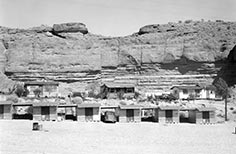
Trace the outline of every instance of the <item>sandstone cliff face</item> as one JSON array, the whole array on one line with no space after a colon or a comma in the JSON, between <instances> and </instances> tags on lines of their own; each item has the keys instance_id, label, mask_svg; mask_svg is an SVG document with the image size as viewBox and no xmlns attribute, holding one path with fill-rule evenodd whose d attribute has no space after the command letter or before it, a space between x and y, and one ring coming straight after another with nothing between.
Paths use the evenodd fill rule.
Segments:
<instances>
[{"instance_id":1,"label":"sandstone cliff face","mask_svg":"<svg viewBox=\"0 0 236 154\"><path fill-rule=\"evenodd\" d=\"M55 34L52 27L45 26L37 27L25 30L19 29L0 28L0 37L2 45L0 51L0 68L10 79L18 81L35 80L43 79L69 83L78 82L91 82L95 80L102 80L100 81L111 80L133 82L140 88L159 90L168 89L174 84L193 83L199 82L206 83L212 82L213 77L221 72L223 68L226 68L226 63L230 50L234 58L236 53L232 49L236 43L236 22L191 22L189 23L171 23L164 25L152 25L141 28L139 32L129 36L121 37L108 37L100 36L84 32L84 28L82 31L61 31ZM231 77L235 76L235 69L231 67ZM227 80L232 86L236 81L231 81Z\"/></svg>"}]
</instances>

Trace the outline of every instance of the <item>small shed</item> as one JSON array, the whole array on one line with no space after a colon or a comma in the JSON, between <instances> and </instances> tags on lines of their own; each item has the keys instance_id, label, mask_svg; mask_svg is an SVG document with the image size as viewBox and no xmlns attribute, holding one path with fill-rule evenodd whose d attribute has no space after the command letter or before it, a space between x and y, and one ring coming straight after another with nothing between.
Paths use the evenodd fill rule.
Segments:
<instances>
[{"instance_id":1,"label":"small shed","mask_svg":"<svg viewBox=\"0 0 236 154\"><path fill-rule=\"evenodd\" d=\"M98 103L81 103L83 104L79 104L77 110L77 120L80 122L99 122L100 120L100 106L102 106Z\"/></svg>"},{"instance_id":2,"label":"small shed","mask_svg":"<svg viewBox=\"0 0 236 154\"><path fill-rule=\"evenodd\" d=\"M123 83L117 83L114 82L110 83L106 83L101 86L101 93L103 98L111 99L115 99L130 98L134 98L135 94L135 86L133 84Z\"/></svg>"},{"instance_id":3,"label":"small shed","mask_svg":"<svg viewBox=\"0 0 236 154\"><path fill-rule=\"evenodd\" d=\"M179 123L179 107L177 106L159 106L158 111L158 121L161 123Z\"/></svg>"},{"instance_id":4,"label":"small shed","mask_svg":"<svg viewBox=\"0 0 236 154\"><path fill-rule=\"evenodd\" d=\"M214 107L199 107L195 109L196 113L196 123L199 124L215 124L216 122L216 112L215 114L216 108Z\"/></svg>"},{"instance_id":5,"label":"small shed","mask_svg":"<svg viewBox=\"0 0 236 154\"><path fill-rule=\"evenodd\" d=\"M185 86L175 86L171 88L173 96L177 97L175 98L183 99L196 98L200 98L201 91L203 88L198 85L189 85Z\"/></svg>"},{"instance_id":6,"label":"small shed","mask_svg":"<svg viewBox=\"0 0 236 154\"><path fill-rule=\"evenodd\" d=\"M37 103L33 103L33 118L34 120L43 121L53 121L57 120L57 109L58 103L54 102L41 102Z\"/></svg>"},{"instance_id":7,"label":"small shed","mask_svg":"<svg viewBox=\"0 0 236 154\"><path fill-rule=\"evenodd\" d=\"M59 105L57 109L58 120L62 121L65 120L71 120L76 121L77 119L77 104L62 104L64 105Z\"/></svg>"},{"instance_id":8,"label":"small shed","mask_svg":"<svg viewBox=\"0 0 236 154\"><path fill-rule=\"evenodd\" d=\"M0 101L0 119L9 119L7 120L12 119L12 112L11 114L12 108L12 102L10 101Z\"/></svg>"},{"instance_id":9,"label":"small shed","mask_svg":"<svg viewBox=\"0 0 236 154\"><path fill-rule=\"evenodd\" d=\"M120 105L119 108L119 122L141 122L141 110L142 106L136 105Z\"/></svg>"},{"instance_id":10,"label":"small shed","mask_svg":"<svg viewBox=\"0 0 236 154\"><path fill-rule=\"evenodd\" d=\"M24 85L25 89L27 89L29 93L28 93L27 97L57 97L58 95L58 88L59 84L58 82L54 82L38 81L31 81L29 82L25 82Z\"/></svg>"},{"instance_id":11,"label":"small shed","mask_svg":"<svg viewBox=\"0 0 236 154\"><path fill-rule=\"evenodd\" d=\"M33 118L33 110L32 103L27 102L23 102L21 103L16 103L12 104L13 108L13 119L25 119L32 120Z\"/></svg>"}]
</instances>

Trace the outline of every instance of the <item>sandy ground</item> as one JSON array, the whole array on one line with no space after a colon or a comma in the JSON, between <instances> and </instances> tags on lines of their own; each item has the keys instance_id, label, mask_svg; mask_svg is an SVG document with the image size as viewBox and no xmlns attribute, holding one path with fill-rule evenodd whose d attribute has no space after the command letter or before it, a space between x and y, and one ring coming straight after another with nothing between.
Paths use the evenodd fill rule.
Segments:
<instances>
[{"instance_id":1,"label":"sandy ground","mask_svg":"<svg viewBox=\"0 0 236 154\"><path fill-rule=\"evenodd\" d=\"M98 123L81 123L68 121L66 122L42 122L44 131L32 131L32 125L33 121L15 120L10 121L0 120L0 153L3 154L86 154L90 153L99 154L141 154L145 153L172 154L236 154L236 134L233 133L236 126L236 123L232 123L209 125L181 124L173 125L166 125L155 123L118 123L114 124Z\"/></svg>"}]
</instances>

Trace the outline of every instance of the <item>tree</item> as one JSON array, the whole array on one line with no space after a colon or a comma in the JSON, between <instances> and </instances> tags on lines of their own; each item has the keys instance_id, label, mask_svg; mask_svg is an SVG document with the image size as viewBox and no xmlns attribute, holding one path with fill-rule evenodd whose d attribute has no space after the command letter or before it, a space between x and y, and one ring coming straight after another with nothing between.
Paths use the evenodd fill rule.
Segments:
<instances>
[{"instance_id":1,"label":"tree","mask_svg":"<svg viewBox=\"0 0 236 154\"><path fill-rule=\"evenodd\" d=\"M224 100L225 98L225 121L227 121L227 105L228 91L229 91L227 83L221 78L220 77L216 78L213 82L213 84L216 88L217 89L217 93L221 95L223 98Z\"/></svg>"},{"instance_id":2,"label":"tree","mask_svg":"<svg viewBox=\"0 0 236 154\"><path fill-rule=\"evenodd\" d=\"M16 87L15 91L14 91L17 96L19 97L23 96L25 90L23 86L24 85L18 84L17 83Z\"/></svg>"},{"instance_id":3,"label":"tree","mask_svg":"<svg viewBox=\"0 0 236 154\"><path fill-rule=\"evenodd\" d=\"M39 97L41 93L42 92L40 88L36 88L33 92L34 92L35 97Z\"/></svg>"}]
</instances>

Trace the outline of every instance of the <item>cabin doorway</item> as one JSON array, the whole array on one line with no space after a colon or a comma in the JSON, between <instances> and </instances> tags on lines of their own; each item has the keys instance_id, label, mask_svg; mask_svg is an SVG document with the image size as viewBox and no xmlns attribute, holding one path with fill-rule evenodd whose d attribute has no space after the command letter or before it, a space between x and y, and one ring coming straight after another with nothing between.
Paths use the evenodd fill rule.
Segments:
<instances>
[{"instance_id":1,"label":"cabin doorway","mask_svg":"<svg viewBox=\"0 0 236 154\"><path fill-rule=\"evenodd\" d=\"M85 120L88 121L93 121L93 108L85 108Z\"/></svg>"},{"instance_id":2,"label":"cabin doorway","mask_svg":"<svg viewBox=\"0 0 236 154\"><path fill-rule=\"evenodd\" d=\"M127 109L126 112L127 118L127 122L133 122L134 120L134 110L132 109Z\"/></svg>"},{"instance_id":3,"label":"cabin doorway","mask_svg":"<svg viewBox=\"0 0 236 154\"><path fill-rule=\"evenodd\" d=\"M210 115L209 111L203 111L202 114L202 118L204 123L209 123L210 121Z\"/></svg>"},{"instance_id":4,"label":"cabin doorway","mask_svg":"<svg viewBox=\"0 0 236 154\"><path fill-rule=\"evenodd\" d=\"M0 105L0 119L3 119L4 117L4 109L3 105Z\"/></svg>"},{"instance_id":5,"label":"cabin doorway","mask_svg":"<svg viewBox=\"0 0 236 154\"><path fill-rule=\"evenodd\" d=\"M166 119L167 124L168 123L173 121L173 111L171 110L167 110L165 111Z\"/></svg>"},{"instance_id":6,"label":"cabin doorway","mask_svg":"<svg viewBox=\"0 0 236 154\"><path fill-rule=\"evenodd\" d=\"M49 121L50 119L50 111L49 107L43 107L41 108L42 120L44 120Z\"/></svg>"}]
</instances>

